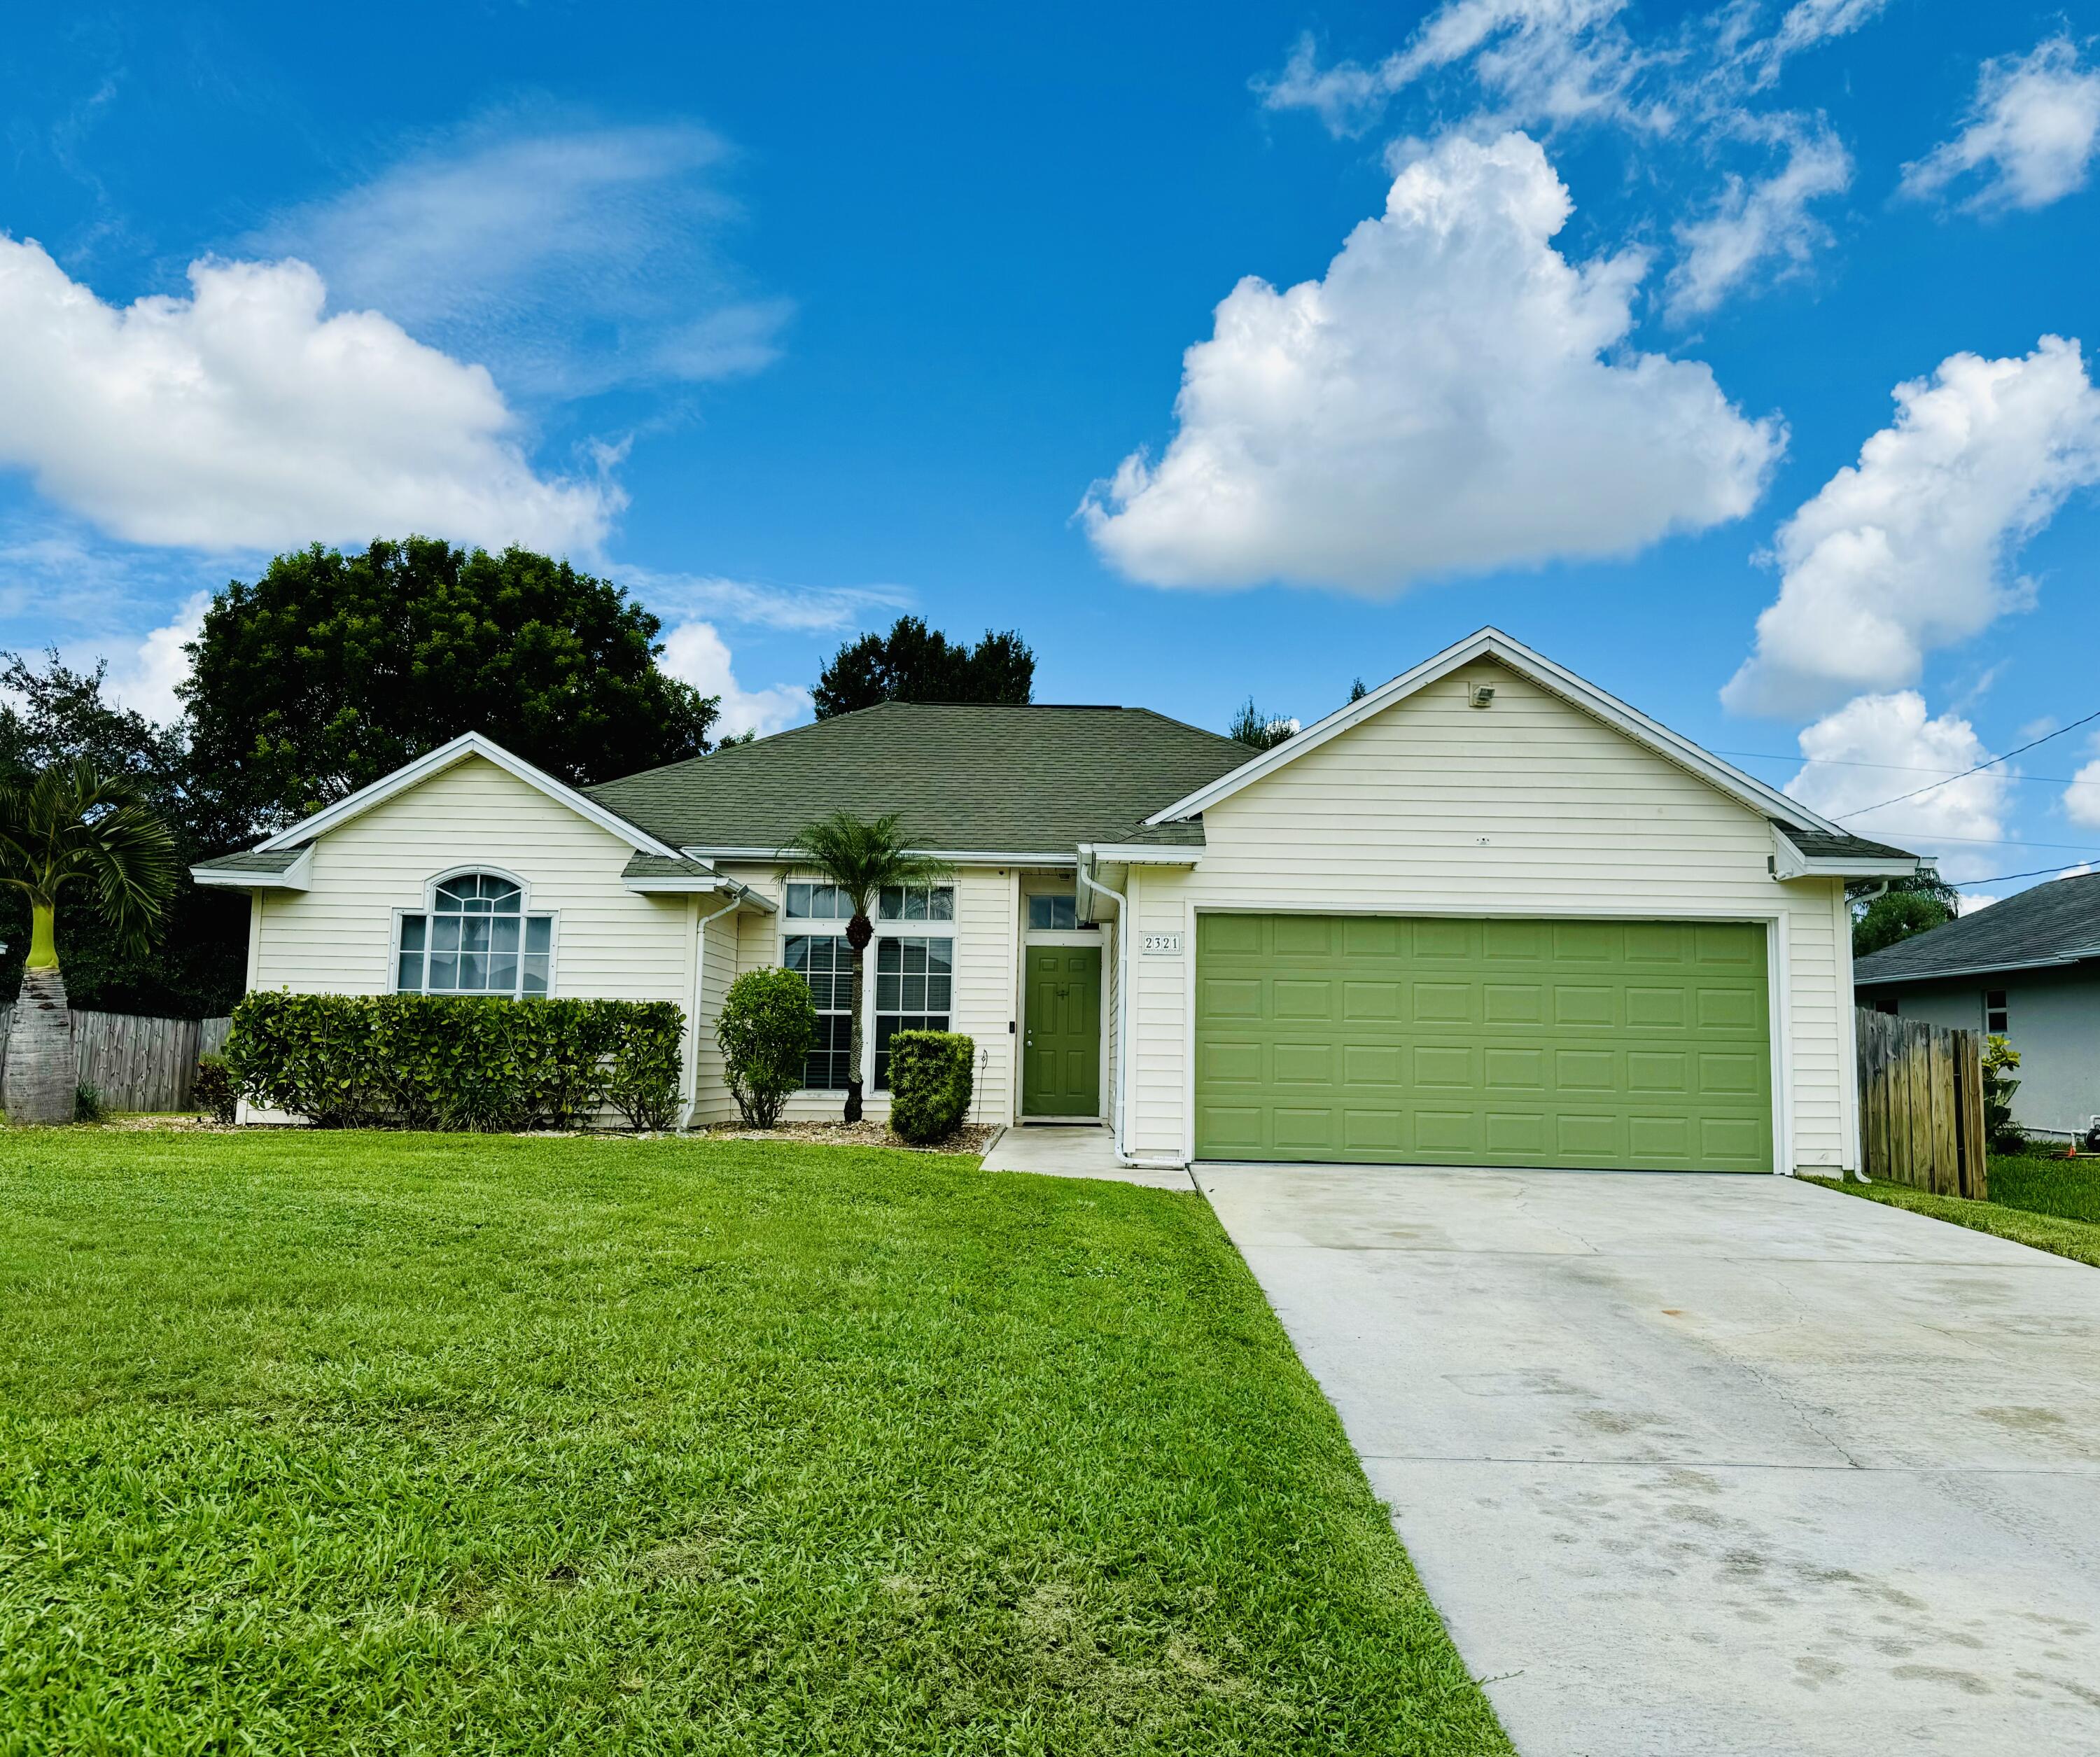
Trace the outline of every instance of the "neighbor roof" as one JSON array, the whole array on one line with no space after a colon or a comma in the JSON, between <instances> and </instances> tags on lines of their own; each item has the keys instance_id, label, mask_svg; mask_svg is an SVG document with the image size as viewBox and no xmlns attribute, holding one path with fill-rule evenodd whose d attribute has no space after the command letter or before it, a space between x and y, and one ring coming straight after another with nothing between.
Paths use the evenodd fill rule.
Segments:
<instances>
[{"instance_id":1,"label":"neighbor roof","mask_svg":"<svg viewBox=\"0 0 2100 1757\"><path fill-rule=\"evenodd\" d=\"M2100 956L2100 873L2040 884L1939 928L1921 934L1858 960L1855 967L1855 983L1874 984L2062 965Z\"/></svg>"},{"instance_id":2,"label":"neighbor roof","mask_svg":"<svg viewBox=\"0 0 2100 1757\"><path fill-rule=\"evenodd\" d=\"M1070 860L1077 844L1131 840L1147 815L1250 759L1247 746L1140 708L887 703L585 789L590 798L671 845L714 854L771 855L812 821L839 810L898 814L913 846L943 854L1042 854ZM1201 844L1200 825L1177 826L1173 842Z\"/></svg>"}]
</instances>

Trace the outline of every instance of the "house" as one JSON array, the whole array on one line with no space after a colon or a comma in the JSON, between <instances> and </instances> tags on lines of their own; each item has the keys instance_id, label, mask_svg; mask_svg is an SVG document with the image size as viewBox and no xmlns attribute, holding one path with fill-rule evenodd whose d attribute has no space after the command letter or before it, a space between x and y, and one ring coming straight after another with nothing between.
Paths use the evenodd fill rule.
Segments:
<instances>
[{"instance_id":1,"label":"house","mask_svg":"<svg viewBox=\"0 0 2100 1757\"><path fill-rule=\"evenodd\" d=\"M2032 1134L2080 1135L2100 1110L2100 873L2046 882L1860 959L1854 973L1860 1004L1901 1017L2005 1036L2022 1057L2012 1107L2015 1123Z\"/></svg>"},{"instance_id":2,"label":"house","mask_svg":"<svg viewBox=\"0 0 2100 1757\"><path fill-rule=\"evenodd\" d=\"M1846 881L1912 873L1913 855L1853 837L1498 631L1483 629L1263 754L1140 709L888 704L593 788L571 789L477 735L463 737L245 852L198 866L197 880L251 893L250 987L607 995L678 1001L691 1021L684 1096L695 1124L731 1118L711 1023L735 973L783 963L810 980L823 1030L790 1117L835 1116L847 1071L845 950L838 899L778 853L805 823L838 809L900 814L915 843L953 864L951 883L883 898L865 999L871 1112L881 1114L889 1034L915 1025L966 1031L979 1045L978 1118L1099 1119L1130 1161L1172 1164L1199 1158L1763 1170L1851 1167L1857 1152Z\"/></svg>"}]
</instances>

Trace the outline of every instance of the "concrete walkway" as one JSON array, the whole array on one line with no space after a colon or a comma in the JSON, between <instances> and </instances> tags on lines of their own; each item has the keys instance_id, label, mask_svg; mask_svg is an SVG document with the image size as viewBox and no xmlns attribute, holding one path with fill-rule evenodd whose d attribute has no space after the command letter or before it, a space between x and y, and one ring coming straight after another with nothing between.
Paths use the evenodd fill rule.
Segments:
<instances>
[{"instance_id":1,"label":"concrete walkway","mask_svg":"<svg viewBox=\"0 0 2100 1757\"><path fill-rule=\"evenodd\" d=\"M1193 1185L1187 1170L1118 1166L1112 1131L1102 1125L1021 1124L1006 1128L982 1162L985 1170L1123 1181L1187 1193Z\"/></svg>"},{"instance_id":2,"label":"concrete walkway","mask_svg":"<svg viewBox=\"0 0 2100 1757\"><path fill-rule=\"evenodd\" d=\"M2100 1271L1909 1213L1774 1177L1198 1166L1196 1176L1332 1401L1461 1649L1525 1757L2100 1753Z\"/></svg>"}]
</instances>

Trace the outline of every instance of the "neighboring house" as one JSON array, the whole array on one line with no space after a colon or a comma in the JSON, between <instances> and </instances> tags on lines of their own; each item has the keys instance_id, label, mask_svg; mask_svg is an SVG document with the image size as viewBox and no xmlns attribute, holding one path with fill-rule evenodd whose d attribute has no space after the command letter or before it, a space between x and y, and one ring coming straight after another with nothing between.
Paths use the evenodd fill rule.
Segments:
<instances>
[{"instance_id":1,"label":"neighboring house","mask_svg":"<svg viewBox=\"0 0 2100 1757\"><path fill-rule=\"evenodd\" d=\"M1944 925L1912 937L1859 960L1854 974L1860 1004L1906 1018L2005 1035L2021 1056L2013 1108L2014 1121L2029 1132L2058 1135L2081 1134L2100 1109L2100 873L2043 883Z\"/></svg>"},{"instance_id":2,"label":"neighboring house","mask_svg":"<svg viewBox=\"0 0 2100 1757\"><path fill-rule=\"evenodd\" d=\"M1110 1122L1127 1157L1168 1164L1202 1158L1769 1170L1857 1163L1847 881L1912 873L1915 857L1847 834L1505 635L1484 629L1263 754L1139 709L889 704L578 792L470 735L196 877L252 892L251 987L606 995L677 1000L692 1018L686 1093L693 1123L731 1117L711 1022L736 973L783 963L810 978L824 1031L790 1116L836 1115L847 1071L844 925L835 898L778 853L806 822L837 810L899 813L914 843L953 863L951 884L885 898L867 982L867 1079L880 1115L890 1032L920 1025L968 1032L980 1046L979 1119L1079 1118Z\"/></svg>"}]
</instances>

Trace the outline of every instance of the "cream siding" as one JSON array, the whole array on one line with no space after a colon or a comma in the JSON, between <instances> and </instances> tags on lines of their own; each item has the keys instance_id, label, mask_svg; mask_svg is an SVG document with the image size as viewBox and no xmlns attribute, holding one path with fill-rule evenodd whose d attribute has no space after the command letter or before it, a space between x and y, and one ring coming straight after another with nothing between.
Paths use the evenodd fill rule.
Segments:
<instances>
[{"instance_id":1,"label":"cream siding","mask_svg":"<svg viewBox=\"0 0 2100 1757\"><path fill-rule=\"evenodd\" d=\"M1011 1119L1014 1042L1008 1025L1013 1018L1017 894L1011 868L961 867L950 881L955 890L952 1029L974 1039L980 1057L972 1116L995 1125ZM778 869L725 864L721 870L783 907L775 916L740 915L736 960L737 972L782 964L784 937L809 925L789 921L784 912L786 875ZM814 1091L795 1094L783 1114L788 1120L829 1120L839 1116L844 1093ZM874 948L871 946L863 1022L871 1058L873 1026ZM887 1116L888 1095L870 1090L865 1095L865 1109L871 1119Z\"/></svg>"},{"instance_id":2,"label":"cream siding","mask_svg":"<svg viewBox=\"0 0 2100 1757\"><path fill-rule=\"evenodd\" d=\"M1506 668L1486 660L1449 675L1211 807L1203 814L1207 851L1195 869L1149 868L1131 875L1138 933L1181 932L1180 957L1133 956L1132 1151L1175 1159L1189 1152L1189 1056L1195 912L1207 908L1480 915L1489 913L1697 916L1772 920L1773 1011L1785 1075L1773 1122L1793 1166L1829 1169L1849 1163L1849 944L1842 936L1842 881L1811 878L1781 884L1770 876L1771 832L1765 818ZM1498 692L1489 709L1468 706L1472 684L1486 682Z\"/></svg>"},{"instance_id":3,"label":"cream siding","mask_svg":"<svg viewBox=\"0 0 2100 1757\"><path fill-rule=\"evenodd\" d=\"M249 987L305 992L377 993L391 991L395 912L424 909L430 881L459 868L484 867L505 871L525 882L531 911L556 912L553 993L562 995L676 1002L692 1017L692 900L689 896L645 897L626 890L620 875L633 851L626 843L486 760L471 757L323 834L314 850L309 890L258 894L251 925Z\"/></svg>"}]
</instances>

